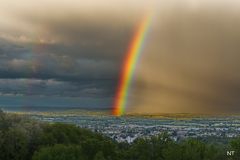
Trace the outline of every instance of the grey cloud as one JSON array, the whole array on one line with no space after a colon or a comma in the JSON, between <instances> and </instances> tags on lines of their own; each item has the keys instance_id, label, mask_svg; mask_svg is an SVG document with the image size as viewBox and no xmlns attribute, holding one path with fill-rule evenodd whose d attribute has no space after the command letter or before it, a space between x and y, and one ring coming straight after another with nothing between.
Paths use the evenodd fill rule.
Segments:
<instances>
[{"instance_id":1,"label":"grey cloud","mask_svg":"<svg viewBox=\"0 0 240 160\"><path fill-rule=\"evenodd\" d=\"M8 95L17 96L21 95L26 96L26 95L33 96L43 96L64 97L82 97L80 98L87 97L97 98L106 97L111 97L112 93L107 87L106 89L106 84L109 88L109 85L106 81L105 85L101 80L100 82L94 81L90 81L74 83L71 82L59 81L51 79L46 80L38 79L27 79L23 78L25 79L0 79L0 91L1 95L10 96Z\"/></svg>"},{"instance_id":2,"label":"grey cloud","mask_svg":"<svg viewBox=\"0 0 240 160\"><path fill-rule=\"evenodd\" d=\"M138 112L185 112L240 111L239 106L240 73L239 68L240 49L239 45L240 37L240 24L239 3L226 1L219 3L215 1L185 1L177 2L173 0L168 3L161 0L155 8L155 15L145 42L142 57L137 67L136 76L129 99L129 111ZM45 10L41 8L34 12L30 9L17 10L10 16L20 27L13 26L0 28L0 75L1 81L0 90L1 94L14 94L18 95L25 94L53 96L106 97L113 98L115 89L118 81L118 76L123 58L133 34L143 14L143 6L139 11L120 8L115 13L114 9L108 10L73 10L66 9L63 15L54 5ZM29 85L31 90L27 92Z\"/></svg>"},{"instance_id":3,"label":"grey cloud","mask_svg":"<svg viewBox=\"0 0 240 160\"><path fill-rule=\"evenodd\" d=\"M4 52L5 57L0 60L0 78L5 79L40 79L45 81L49 79L54 79L58 81L62 81L66 83L62 89L57 89L47 85L41 85L41 87L33 86L30 94L37 95L36 94L68 96L72 97L76 96L89 97L105 97L103 96L113 97L115 88L117 84L118 74L119 71L123 53L127 47L128 39L131 33L129 24L121 23L118 18L110 23L115 27L108 26L110 21L106 21L103 23L97 23L93 20L90 22L82 16L77 14L75 19L65 19L55 20L50 17L40 17L32 15L34 19L29 19L28 15L20 16L21 20L32 25L34 27L41 26L43 31L35 31L40 33L35 39L26 33L15 30L15 32L9 32L7 36L3 36L1 40L1 53ZM17 94L27 94L27 92L21 90L23 86L20 86L16 91L6 88L4 90L4 94L16 93ZM82 88L83 85L86 85L90 88ZM17 81L13 81L12 83L17 83Z\"/></svg>"}]
</instances>

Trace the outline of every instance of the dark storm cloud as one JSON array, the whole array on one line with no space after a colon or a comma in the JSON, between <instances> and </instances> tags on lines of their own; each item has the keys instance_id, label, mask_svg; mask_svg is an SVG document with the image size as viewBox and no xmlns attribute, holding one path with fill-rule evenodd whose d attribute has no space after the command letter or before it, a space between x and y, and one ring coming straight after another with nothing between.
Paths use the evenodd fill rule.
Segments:
<instances>
[{"instance_id":1,"label":"dark storm cloud","mask_svg":"<svg viewBox=\"0 0 240 160\"><path fill-rule=\"evenodd\" d=\"M66 55L68 55L80 58L88 58L97 60L101 59L108 60L113 60L118 63L117 59L122 58L122 56L127 47L127 45L131 36L131 24L125 25L127 23L122 22L121 17L115 17L115 19L106 17L102 18L103 17L97 17L101 19L101 22L95 22L94 20L83 18L80 15L79 18L72 19L68 20L60 20L50 23L52 22L46 23L49 25L43 27L47 30L55 37L59 39L60 43L47 46L50 52ZM74 17L78 17L78 15L74 15Z\"/></svg>"},{"instance_id":2,"label":"dark storm cloud","mask_svg":"<svg viewBox=\"0 0 240 160\"><path fill-rule=\"evenodd\" d=\"M1 95L33 95L52 96L75 97L111 97L113 96L116 83L116 78L111 75L115 67L111 62L102 60L98 61L90 59L82 59L71 57L62 57L54 54L42 53L37 55L29 49L24 48L9 44L3 46L1 50L0 69L0 89ZM56 83L48 83L50 82L55 82L59 85L53 85Z\"/></svg>"},{"instance_id":3,"label":"dark storm cloud","mask_svg":"<svg viewBox=\"0 0 240 160\"><path fill-rule=\"evenodd\" d=\"M134 24L137 18L129 19L121 15L113 15L106 13L97 15L87 12L75 12L69 11L63 14L57 10L52 12L51 16L45 14L40 10L30 14L27 9L17 13L14 16L18 23L24 22L25 27L31 26L28 33L24 28L16 28L12 26L1 30L6 32L0 33L0 53L3 57L0 61L0 79L13 80L8 85L14 85L15 89L7 87L0 88L3 94L27 94L26 90L24 91L25 84L15 86L14 83L25 83L18 79L25 79L28 83L35 79L46 81L50 79L65 83L63 87L58 87L52 88L51 84L45 85L33 86L30 93L34 95L45 95L79 97L95 96L96 97L113 97L117 82L118 76L122 61L123 55L128 46L129 40L132 35ZM85 85L89 88L84 88Z\"/></svg>"},{"instance_id":4,"label":"dark storm cloud","mask_svg":"<svg viewBox=\"0 0 240 160\"><path fill-rule=\"evenodd\" d=\"M132 36L141 18L145 13L149 2L143 0L133 1L124 0L120 2L111 0L97 1L93 0L85 1L67 0L69 1L43 0L37 4L30 0L22 0L27 3L12 5L15 0L10 0L0 5L0 94L5 95L29 95L75 97L107 97L113 98L124 53L127 49ZM138 112L225 112L240 111L240 75L239 69L240 49L239 45L240 39L240 18L239 13L240 3L236 1L218 0L184 0L180 1L172 0L154 1L154 17L144 44L142 56L137 68L136 76L129 99L129 111Z\"/></svg>"},{"instance_id":5,"label":"dark storm cloud","mask_svg":"<svg viewBox=\"0 0 240 160\"><path fill-rule=\"evenodd\" d=\"M107 97L111 97L112 93L105 87L109 87L110 85L108 81L93 81L95 80L88 81L84 81L76 83L69 82L63 81L59 81L51 79L46 80L38 79L0 79L0 94L3 96L27 96L25 95L34 96L49 96L70 97L82 97L80 98L89 97L96 98Z\"/></svg>"},{"instance_id":6,"label":"dark storm cloud","mask_svg":"<svg viewBox=\"0 0 240 160\"><path fill-rule=\"evenodd\" d=\"M35 31L37 32L36 38L28 37L21 29L14 32L14 36L10 31L9 36L5 36L9 43L5 50L6 57L4 63L8 62L7 72L9 72L9 77L14 76L17 78L21 78L28 77L29 74L35 78L55 78L65 80L70 80L89 79L93 78L98 79L111 79L115 80L118 78L118 74L124 53L128 46L129 40L132 35L135 19L131 20L125 20L123 16L117 15L114 16L105 14L98 16L91 16L87 18L85 14L77 13L72 14L71 12L60 18L58 14L53 14L50 16L36 13L30 14L29 13L19 14L18 18L26 23L41 29ZM16 44L24 48L19 52L15 45ZM2 78L7 75L6 70L3 70ZM22 73L22 77L19 75Z\"/></svg>"},{"instance_id":7,"label":"dark storm cloud","mask_svg":"<svg viewBox=\"0 0 240 160\"><path fill-rule=\"evenodd\" d=\"M83 79L115 79L118 71L118 66L117 62L120 60L115 61L102 58L97 60L94 58L92 59L90 58L74 56L74 54L67 54L63 55L56 52L51 52L42 44L33 47L45 48L42 50L34 49L32 50L27 48L27 47L19 49L14 45L7 44L9 45L1 48L1 54L2 56L0 61L1 65L0 70L1 74L0 77L3 78L39 78L47 79L50 78L54 78L62 80L75 81ZM81 54L81 51L78 53Z\"/></svg>"},{"instance_id":8,"label":"dark storm cloud","mask_svg":"<svg viewBox=\"0 0 240 160\"><path fill-rule=\"evenodd\" d=\"M116 62L120 60L115 61L103 58L98 60L97 59L84 56L82 57L78 55L70 54L63 55L55 50L51 50L44 46L47 44L38 44L34 50L26 44L19 44L17 45L12 42L2 40L0 53L1 57L0 62L0 77L2 80L7 79L12 79L11 83L5 84L1 82L0 92L4 95L24 95L29 94L34 95L53 96L76 97L113 97L118 71L117 63ZM65 82L63 86L59 87L51 87L51 84L47 85L31 86L31 92L26 91L26 84L22 81L17 80L19 79L25 79L27 83L31 83L31 79L37 79L45 81L50 79L54 79L58 81ZM24 83L21 85L14 85L14 83ZM44 47L44 51L40 49ZM85 85L89 88L84 88ZM79 54L81 54L80 50Z\"/></svg>"}]
</instances>

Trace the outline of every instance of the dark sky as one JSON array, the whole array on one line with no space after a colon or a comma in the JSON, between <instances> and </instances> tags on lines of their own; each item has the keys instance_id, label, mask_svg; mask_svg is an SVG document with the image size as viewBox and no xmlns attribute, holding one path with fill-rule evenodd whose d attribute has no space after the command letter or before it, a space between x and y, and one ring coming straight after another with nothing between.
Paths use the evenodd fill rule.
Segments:
<instances>
[{"instance_id":1,"label":"dark sky","mask_svg":"<svg viewBox=\"0 0 240 160\"><path fill-rule=\"evenodd\" d=\"M20 3L16 0L0 1L0 106L11 106L61 106L95 108L111 108L123 56L127 49L137 24L150 8L155 13L146 39L140 62L137 66L136 76L132 88L129 99L128 111L145 113L170 112L240 112L240 107L240 44L240 2L232 0L187 0L180 1L172 0L147 1L143 0L105 0L101 1L93 0L83 1L73 0L51 1L43 0L37 3L32 0L24 0Z\"/></svg>"}]
</instances>

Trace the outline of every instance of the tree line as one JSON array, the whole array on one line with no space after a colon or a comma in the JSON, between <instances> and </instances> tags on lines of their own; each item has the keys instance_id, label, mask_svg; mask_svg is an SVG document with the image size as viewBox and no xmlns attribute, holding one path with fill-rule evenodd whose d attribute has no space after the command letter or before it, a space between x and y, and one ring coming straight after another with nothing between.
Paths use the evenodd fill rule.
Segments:
<instances>
[{"instance_id":1,"label":"tree line","mask_svg":"<svg viewBox=\"0 0 240 160\"><path fill-rule=\"evenodd\" d=\"M0 160L227 160L225 159L234 160L240 159L240 138L236 138L225 145L205 142L197 139L188 139L178 142L173 141L168 134L164 133L150 138L138 138L132 143L123 142L119 143L101 134L69 124L53 123L45 123L33 120L26 117L12 114L6 114L0 111ZM236 151L233 156L227 156L226 152L230 150Z\"/></svg>"}]
</instances>

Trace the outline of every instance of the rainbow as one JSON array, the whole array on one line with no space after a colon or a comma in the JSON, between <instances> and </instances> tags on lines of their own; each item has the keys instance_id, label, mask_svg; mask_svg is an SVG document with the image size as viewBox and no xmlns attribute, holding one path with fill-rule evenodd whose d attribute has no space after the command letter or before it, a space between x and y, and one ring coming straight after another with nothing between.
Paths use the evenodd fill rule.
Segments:
<instances>
[{"instance_id":1,"label":"rainbow","mask_svg":"<svg viewBox=\"0 0 240 160\"><path fill-rule=\"evenodd\" d=\"M153 14L151 12L146 15L143 18L137 26L136 30L133 37L131 41L128 49L125 55L124 61L122 65L122 68L120 74L119 82L116 93L113 106L112 114L116 116L120 116L124 114L126 108L128 96L131 84L133 79L136 66L142 52L147 33L150 27L151 22Z\"/></svg>"}]
</instances>

